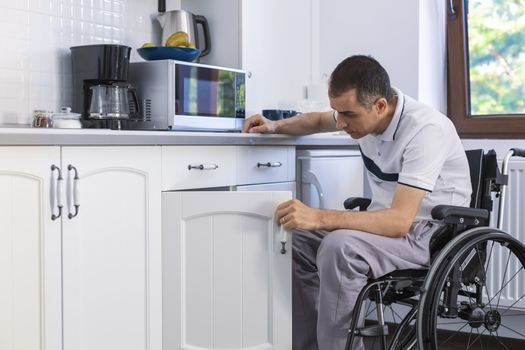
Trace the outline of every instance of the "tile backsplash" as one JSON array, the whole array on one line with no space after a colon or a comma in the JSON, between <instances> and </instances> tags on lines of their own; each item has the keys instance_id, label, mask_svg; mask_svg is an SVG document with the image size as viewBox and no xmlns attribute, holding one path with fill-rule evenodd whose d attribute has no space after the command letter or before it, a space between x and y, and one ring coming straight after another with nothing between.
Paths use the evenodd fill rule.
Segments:
<instances>
[{"instance_id":1,"label":"tile backsplash","mask_svg":"<svg viewBox=\"0 0 525 350\"><path fill-rule=\"evenodd\" d=\"M141 46L145 41L152 41L156 29L151 19L157 9L157 0L6 0L0 2L0 40L2 47L0 58L0 123L30 124L33 109L57 110L62 106L72 106L72 84L70 54L70 46L97 44L124 44L132 47L132 61L139 59L134 49Z\"/></svg>"}]
</instances>

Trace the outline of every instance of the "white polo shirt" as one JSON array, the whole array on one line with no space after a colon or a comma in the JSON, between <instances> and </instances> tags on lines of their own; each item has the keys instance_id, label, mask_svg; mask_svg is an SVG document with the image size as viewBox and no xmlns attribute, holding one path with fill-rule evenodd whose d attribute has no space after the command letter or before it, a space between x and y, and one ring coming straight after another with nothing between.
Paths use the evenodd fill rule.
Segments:
<instances>
[{"instance_id":1,"label":"white polo shirt","mask_svg":"<svg viewBox=\"0 0 525 350\"><path fill-rule=\"evenodd\" d=\"M398 97L395 113L387 129L380 135L370 134L358 140L364 163L368 173L368 179L372 193L372 202L368 210L376 210L390 207L395 189L398 183L404 185L422 189L426 191L415 220L431 219L430 210L438 204L444 204L462 206L469 206L471 193L471 187L468 164L464 149L454 126L449 118L437 111L407 96L403 95L401 91L394 89Z\"/></svg>"}]
</instances>

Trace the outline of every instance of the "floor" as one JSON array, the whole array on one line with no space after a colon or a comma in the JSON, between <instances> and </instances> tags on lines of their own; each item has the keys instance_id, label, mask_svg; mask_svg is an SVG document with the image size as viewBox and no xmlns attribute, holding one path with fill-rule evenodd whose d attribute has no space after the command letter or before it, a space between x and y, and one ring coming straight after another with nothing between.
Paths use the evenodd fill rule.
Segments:
<instances>
[{"instance_id":1,"label":"floor","mask_svg":"<svg viewBox=\"0 0 525 350\"><path fill-rule=\"evenodd\" d=\"M457 335L447 342L446 346L440 347L440 350L466 350L468 347L468 350L494 350L498 349L505 350L525 350L525 341L512 339L502 339L500 344L494 337L483 337L480 345L480 341L467 347L469 343L468 334L463 335ZM365 350L381 350L381 348L378 340L369 338L365 338ZM443 333L442 339L447 339L448 335Z\"/></svg>"}]
</instances>

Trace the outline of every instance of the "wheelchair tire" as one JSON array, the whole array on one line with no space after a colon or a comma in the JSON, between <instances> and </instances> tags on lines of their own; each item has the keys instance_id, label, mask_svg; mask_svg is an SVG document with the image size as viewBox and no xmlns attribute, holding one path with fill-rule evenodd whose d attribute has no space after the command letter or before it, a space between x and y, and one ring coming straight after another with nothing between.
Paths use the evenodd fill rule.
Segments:
<instances>
[{"instance_id":1,"label":"wheelchair tire","mask_svg":"<svg viewBox=\"0 0 525 350\"><path fill-rule=\"evenodd\" d=\"M459 349L458 344L465 344L464 349L515 349L518 343L525 340L525 246L516 239L502 231L491 228L476 228L464 232L449 242L434 262L425 281L424 292L421 296L417 319L418 348L432 350L441 349L452 343ZM452 294L450 290L454 284L457 288L457 300L446 302Z\"/></svg>"}]
</instances>

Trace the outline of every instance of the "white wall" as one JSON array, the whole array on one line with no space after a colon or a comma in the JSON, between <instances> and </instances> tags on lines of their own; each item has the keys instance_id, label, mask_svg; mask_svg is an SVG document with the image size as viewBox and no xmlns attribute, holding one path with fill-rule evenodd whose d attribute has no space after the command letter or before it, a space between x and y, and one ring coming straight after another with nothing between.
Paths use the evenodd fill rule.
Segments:
<instances>
[{"instance_id":1,"label":"white wall","mask_svg":"<svg viewBox=\"0 0 525 350\"><path fill-rule=\"evenodd\" d=\"M153 26L149 16L157 11L157 0L26 0L22 1L1 1L0 6L0 39L3 48L0 57L0 123L10 123L29 124L33 109L45 109L56 110L61 106L70 106L72 102L71 82L71 70L69 47L88 44L123 44L136 48L141 46L143 42L152 41ZM180 6L180 0L170 0L166 6ZM136 53L132 51L132 59L137 59Z\"/></svg>"},{"instance_id":2,"label":"white wall","mask_svg":"<svg viewBox=\"0 0 525 350\"><path fill-rule=\"evenodd\" d=\"M442 1L424 1L420 3L419 16L419 36L418 40L419 44L418 53L419 57L418 78L418 99L434 107L444 113L446 113L446 87L447 83L446 58L446 2Z\"/></svg>"},{"instance_id":3,"label":"white wall","mask_svg":"<svg viewBox=\"0 0 525 350\"><path fill-rule=\"evenodd\" d=\"M319 36L315 39L319 41L319 66L318 75L314 78L314 82L321 82L329 77L336 65L346 57L357 54L371 55L379 61L390 74L392 84L398 87L405 93L414 97L418 98L418 73L419 59L418 54L419 0L407 0L399 1L383 0L351 1L329 0L321 0L319 16Z\"/></svg>"},{"instance_id":4,"label":"white wall","mask_svg":"<svg viewBox=\"0 0 525 350\"><path fill-rule=\"evenodd\" d=\"M313 53L313 84L325 84L336 65L346 57L357 54L371 55L379 61L389 73L393 85L399 88L405 93L444 112L446 108L445 95L446 75L444 3L433 1L405 0L401 1L381 0L370 0L366 1L314 0L319 2L319 22L313 21L313 46L318 48Z\"/></svg>"},{"instance_id":5,"label":"white wall","mask_svg":"<svg viewBox=\"0 0 525 350\"><path fill-rule=\"evenodd\" d=\"M200 62L202 63L241 69L241 22L240 18L241 14L241 7L238 0L222 0L218 1L200 0L181 0L181 8L192 13L205 16L208 22L210 29L210 40L212 43L212 49L209 55L201 58ZM199 24L199 27L199 33L203 30ZM203 40L202 35L199 35L199 40Z\"/></svg>"}]
</instances>

